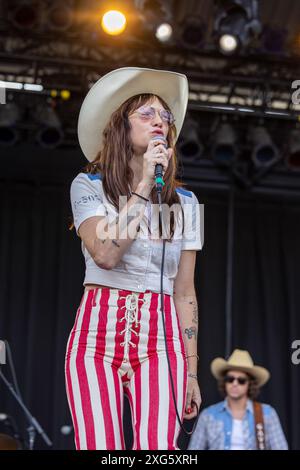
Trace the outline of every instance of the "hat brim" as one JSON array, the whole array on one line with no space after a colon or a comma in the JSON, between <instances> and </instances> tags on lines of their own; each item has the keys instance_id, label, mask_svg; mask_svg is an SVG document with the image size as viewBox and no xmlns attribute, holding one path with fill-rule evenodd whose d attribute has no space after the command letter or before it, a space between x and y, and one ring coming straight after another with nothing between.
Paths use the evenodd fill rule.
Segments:
<instances>
[{"instance_id":1,"label":"hat brim","mask_svg":"<svg viewBox=\"0 0 300 470\"><path fill-rule=\"evenodd\" d=\"M255 378L258 386L260 387L264 385L270 378L270 374L268 370L260 366L247 367L242 365L240 366L237 364L234 365L229 363L224 359L219 357L213 360L211 364L211 371L213 375L217 380L221 379L226 371L231 370L237 370L245 372L249 374Z\"/></svg>"},{"instance_id":2,"label":"hat brim","mask_svg":"<svg viewBox=\"0 0 300 470\"><path fill-rule=\"evenodd\" d=\"M126 67L111 71L96 82L89 91L82 104L79 115L78 124L78 137L81 148L84 154L89 161L93 161L102 147L103 139L103 131L109 120L113 112L123 103L132 96L145 93L150 93L161 97L169 106L175 118L175 123L177 139L182 127L186 111L188 100L188 82L185 75L170 71L133 67Z\"/></svg>"}]
</instances>

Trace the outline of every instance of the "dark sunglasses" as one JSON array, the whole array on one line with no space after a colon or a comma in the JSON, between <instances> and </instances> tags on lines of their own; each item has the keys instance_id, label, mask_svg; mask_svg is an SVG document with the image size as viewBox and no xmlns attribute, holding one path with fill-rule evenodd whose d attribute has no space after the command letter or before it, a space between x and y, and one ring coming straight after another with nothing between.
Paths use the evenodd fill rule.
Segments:
<instances>
[{"instance_id":1,"label":"dark sunglasses","mask_svg":"<svg viewBox=\"0 0 300 470\"><path fill-rule=\"evenodd\" d=\"M225 383L232 383L236 380L240 385L245 385L248 381L248 379L243 377L235 377L230 375L226 375L224 379Z\"/></svg>"},{"instance_id":2,"label":"dark sunglasses","mask_svg":"<svg viewBox=\"0 0 300 470\"><path fill-rule=\"evenodd\" d=\"M132 114L137 113L143 121L144 120L150 120L154 118L156 114L156 110L154 107L150 106L142 106L132 113ZM172 113L165 109L161 109L163 110L158 110L158 112L163 122L167 122L170 125L174 123L175 119Z\"/></svg>"}]
</instances>

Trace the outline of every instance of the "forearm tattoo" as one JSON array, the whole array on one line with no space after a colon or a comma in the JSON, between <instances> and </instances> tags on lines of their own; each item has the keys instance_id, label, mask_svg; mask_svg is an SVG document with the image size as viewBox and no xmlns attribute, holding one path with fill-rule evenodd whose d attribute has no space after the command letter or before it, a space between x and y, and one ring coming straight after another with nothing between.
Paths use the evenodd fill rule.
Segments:
<instances>
[{"instance_id":1,"label":"forearm tattoo","mask_svg":"<svg viewBox=\"0 0 300 470\"><path fill-rule=\"evenodd\" d=\"M179 303L180 302L186 303L191 306L193 310L192 311L193 315L192 322L196 324L198 327L198 310L197 301L195 300L190 300L194 298L190 297L184 297L184 296L178 299ZM176 294L174 290L174 298Z\"/></svg>"},{"instance_id":2,"label":"forearm tattoo","mask_svg":"<svg viewBox=\"0 0 300 470\"><path fill-rule=\"evenodd\" d=\"M194 336L196 341L197 337L197 331L196 327L191 327L189 328L185 328L184 333L187 335L188 339L192 339Z\"/></svg>"},{"instance_id":3,"label":"forearm tattoo","mask_svg":"<svg viewBox=\"0 0 300 470\"><path fill-rule=\"evenodd\" d=\"M197 303L193 301L189 303L193 305L193 315L192 322L196 324L197 326L198 324L198 312Z\"/></svg>"}]
</instances>

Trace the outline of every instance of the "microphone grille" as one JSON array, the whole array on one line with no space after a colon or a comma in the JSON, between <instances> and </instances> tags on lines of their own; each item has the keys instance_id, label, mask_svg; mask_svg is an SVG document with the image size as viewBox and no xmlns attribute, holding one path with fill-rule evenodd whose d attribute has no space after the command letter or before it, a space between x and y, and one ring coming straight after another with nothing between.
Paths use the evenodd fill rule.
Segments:
<instances>
[{"instance_id":1,"label":"microphone grille","mask_svg":"<svg viewBox=\"0 0 300 470\"><path fill-rule=\"evenodd\" d=\"M162 135L156 135L152 137L152 140L157 140L164 141L165 148L167 148L167 142L166 138Z\"/></svg>"}]
</instances>

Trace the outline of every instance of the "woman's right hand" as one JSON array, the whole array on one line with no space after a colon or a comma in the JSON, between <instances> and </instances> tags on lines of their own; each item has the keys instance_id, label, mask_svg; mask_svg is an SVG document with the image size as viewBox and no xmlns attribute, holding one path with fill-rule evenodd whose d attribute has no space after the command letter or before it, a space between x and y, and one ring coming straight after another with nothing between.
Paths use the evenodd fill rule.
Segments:
<instances>
[{"instance_id":1,"label":"woman's right hand","mask_svg":"<svg viewBox=\"0 0 300 470\"><path fill-rule=\"evenodd\" d=\"M162 139L151 139L148 144L147 150L143 156L143 180L152 187L154 186L155 182L155 168L156 164L161 164L163 167L163 175L167 169L169 162L173 152L172 148L165 149L165 140L162 136Z\"/></svg>"}]
</instances>

